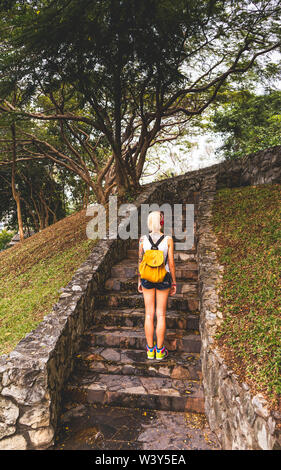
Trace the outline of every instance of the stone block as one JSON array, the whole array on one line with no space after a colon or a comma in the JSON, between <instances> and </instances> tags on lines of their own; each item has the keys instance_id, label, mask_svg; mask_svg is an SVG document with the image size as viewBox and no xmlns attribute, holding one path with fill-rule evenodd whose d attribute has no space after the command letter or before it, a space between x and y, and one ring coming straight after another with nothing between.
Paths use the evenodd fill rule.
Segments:
<instances>
[{"instance_id":1,"label":"stone block","mask_svg":"<svg viewBox=\"0 0 281 470\"><path fill-rule=\"evenodd\" d=\"M35 429L48 426L50 423L50 413L48 407L43 406L39 405L39 406L31 408L25 411L21 418L19 419L19 423L24 425L29 426L33 429Z\"/></svg>"},{"instance_id":2,"label":"stone block","mask_svg":"<svg viewBox=\"0 0 281 470\"><path fill-rule=\"evenodd\" d=\"M29 430L29 435L31 443L35 448L44 448L48 447L52 444L53 444L54 431L52 427L50 426L51 427L42 428L30 431Z\"/></svg>"},{"instance_id":3,"label":"stone block","mask_svg":"<svg viewBox=\"0 0 281 470\"><path fill-rule=\"evenodd\" d=\"M15 426L17 419L19 415L19 408L11 401L7 399L0 396L0 439L1 439L14 433L16 429Z\"/></svg>"},{"instance_id":4,"label":"stone block","mask_svg":"<svg viewBox=\"0 0 281 470\"><path fill-rule=\"evenodd\" d=\"M255 438L257 443L257 448L263 450L271 450L273 446L274 442L274 441L267 429L266 422L264 419L258 416L255 422L254 427Z\"/></svg>"},{"instance_id":5,"label":"stone block","mask_svg":"<svg viewBox=\"0 0 281 470\"><path fill-rule=\"evenodd\" d=\"M267 407L267 402L264 397L260 394L258 394L253 397L252 402L254 409L257 414L258 415L263 418L266 419L269 417L270 413L269 409Z\"/></svg>"},{"instance_id":6,"label":"stone block","mask_svg":"<svg viewBox=\"0 0 281 470\"><path fill-rule=\"evenodd\" d=\"M14 436L9 438L3 439L0 441L0 450L26 450L27 448L27 443L25 439L22 435L16 435Z\"/></svg>"}]
</instances>

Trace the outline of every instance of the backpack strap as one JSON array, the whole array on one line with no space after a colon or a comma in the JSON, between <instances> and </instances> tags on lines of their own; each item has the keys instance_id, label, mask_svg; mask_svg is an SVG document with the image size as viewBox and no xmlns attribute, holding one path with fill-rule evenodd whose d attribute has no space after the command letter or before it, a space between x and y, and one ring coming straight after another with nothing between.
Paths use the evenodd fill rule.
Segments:
<instances>
[{"instance_id":1,"label":"backpack strap","mask_svg":"<svg viewBox=\"0 0 281 470\"><path fill-rule=\"evenodd\" d=\"M152 249L158 249L158 245L161 243L164 238L164 235L161 236L156 243L154 243L150 235L149 236L148 238L152 246Z\"/></svg>"},{"instance_id":2,"label":"backpack strap","mask_svg":"<svg viewBox=\"0 0 281 470\"><path fill-rule=\"evenodd\" d=\"M148 238L152 246L151 248L153 249L157 249L158 251L158 246L164 238L166 236L163 234L158 240L156 243L154 243L150 235L149 236ZM168 255L167 253L165 260L165 265L167 264L168 256Z\"/></svg>"}]
</instances>

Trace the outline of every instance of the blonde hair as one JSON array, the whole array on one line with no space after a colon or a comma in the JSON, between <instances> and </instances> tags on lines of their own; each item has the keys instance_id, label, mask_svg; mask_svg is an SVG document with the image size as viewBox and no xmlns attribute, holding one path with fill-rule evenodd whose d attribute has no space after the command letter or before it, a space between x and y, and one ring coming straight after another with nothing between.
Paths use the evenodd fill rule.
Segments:
<instances>
[{"instance_id":1,"label":"blonde hair","mask_svg":"<svg viewBox=\"0 0 281 470\"><path fill-rule=\"evenodd\" d=\"M149 232L160 232L162 227L161 228L160 221L160 211L153 211L148 215L147 222Z\"/></svg>"}]
</instances>

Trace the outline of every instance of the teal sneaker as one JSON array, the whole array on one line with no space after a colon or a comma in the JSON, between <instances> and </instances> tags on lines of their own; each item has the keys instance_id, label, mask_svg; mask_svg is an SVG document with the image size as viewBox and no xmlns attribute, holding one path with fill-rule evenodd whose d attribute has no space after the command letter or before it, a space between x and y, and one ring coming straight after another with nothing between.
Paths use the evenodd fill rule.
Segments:
<instances>
[{"instance_id":1,"label":"teal sneaker","mask_svg":"<svg viewBox=\"0 0 281 470\"><path fill-rule=\"evenodd\" d=\"M147 358L150 359L155 359L155 352L156 346L152 347L154 348L149 348L147 344L146 346L147 352Z\"/></svg>"},{"instance_id":2,"label":"teal sneaker","mask_svg":"<svg viewBox=\"0 0 281 470\"><path fill-rule=\"evenodd\" d=\"M157 347L156 345L156 347L156 360L161 360L165 359L168 355L168 351L166 349L164 345L161 349L159 349Z\"/></svg>"}]
</instances>

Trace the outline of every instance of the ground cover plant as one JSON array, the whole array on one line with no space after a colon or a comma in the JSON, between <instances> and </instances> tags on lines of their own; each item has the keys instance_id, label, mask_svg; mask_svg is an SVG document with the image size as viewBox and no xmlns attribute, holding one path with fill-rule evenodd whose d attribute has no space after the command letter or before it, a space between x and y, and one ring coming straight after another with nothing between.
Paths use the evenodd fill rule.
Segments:
<instances>
[{"instance_id":1,"label":"ground cover plant","mask_svg":"<svg viewBox=\"0 0 281 470\"><path fill-rule=\"evenodd\" d=\"M51 313L52 305L59 299L60 289L70 281L76 270L86 259L96 242L87 238L86 233L86 225L89 221L85 209L65 218L35 234L23 242L5 250L0 253L0 354L9 353L23 337L37 326L46 314Z\"/></svg>"},{"instance_id":2,"label":"ground cover plant","mask_svg":"<svg viewBox=\"0 0 281 470\"><path fill-rule=\"evenodd\" d=\"M263 393L270 401L273 407L280 407L281 381L281 267L280 261L281 247L281 184L269 185L264 185L222 189L217 192L213 208L213 226L218 242L218 257L220 264L224 264L224 275L219 289L220 305L224 320L217 331L216 341L225 359L240 379L246 381L254 393Z\"/></svg>"}]
</instances>

